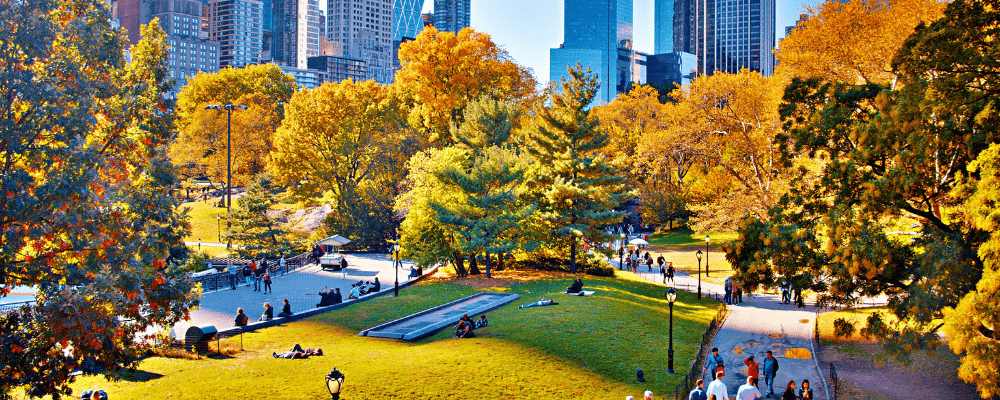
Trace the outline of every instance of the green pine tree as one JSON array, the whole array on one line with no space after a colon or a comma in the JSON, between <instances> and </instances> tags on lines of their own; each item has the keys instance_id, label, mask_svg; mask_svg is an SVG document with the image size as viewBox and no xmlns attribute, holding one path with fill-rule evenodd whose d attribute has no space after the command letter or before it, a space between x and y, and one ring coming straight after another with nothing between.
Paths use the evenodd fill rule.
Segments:
<instances>
[{"instance_id":1,"label":"green pine tree","mask_svg":"<svg viewBox=\"0 0 1000 400\"><path fill-rule=\"evenodd\" d=\"M613 210L633 195L624 186L625 175L617 164L598 151L609 144L608 136L600 131L598 121L590 116L588 108L597 95L600 85L595 74L578 66L568 69L572 78L561 82L561 92L550 86L548 104L538 109L535 126L527 132L527 152L536 160L537 171L530 184L537 199L540 215L548 224L558 245L568 245L570 252L570 272L576 274L576 249L579 241L585 239L597 242L608 240L600 227L621 221L622 213Z\"/></svg>"},{"instance_id":2,"label":"green pine tree","mask_svg":"<svg viewBox=\"0 0 1000 400\"><path fill-rule=\"evenodd\" d=\"M234 245L234 251L239 257L246 258L265 256L275 256L274 251L282 246L279 240L285 235L267 215L267 210L275 203L270 179L264 173L255 177L251 184L247 186L246 193L237 200L238 207L234 207L229 217L231 224L224 238L230 243Z\"/></svg>"}]
</instances>

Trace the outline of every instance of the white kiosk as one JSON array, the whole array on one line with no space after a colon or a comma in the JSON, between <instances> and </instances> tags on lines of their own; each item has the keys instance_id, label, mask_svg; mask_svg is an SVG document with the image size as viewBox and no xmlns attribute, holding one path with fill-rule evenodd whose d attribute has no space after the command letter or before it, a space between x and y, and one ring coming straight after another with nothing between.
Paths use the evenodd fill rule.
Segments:
<instances>
[{"instance_id":1,"label":"white kiosk","mask_svg":"<svg viewBox=\"0 0 1000 400\"><path fill-rule=\"evenodd\" d=\"M343 255L339 254L339 248L337 253L328 252L319 258L320 267L324 270L330 270L337 271L341 270L342 266ZM337 248L351 242L350 240L339 235L335 235L316 242L320 245L327 246L332 246Z\"/></svg>"}]
</instances>

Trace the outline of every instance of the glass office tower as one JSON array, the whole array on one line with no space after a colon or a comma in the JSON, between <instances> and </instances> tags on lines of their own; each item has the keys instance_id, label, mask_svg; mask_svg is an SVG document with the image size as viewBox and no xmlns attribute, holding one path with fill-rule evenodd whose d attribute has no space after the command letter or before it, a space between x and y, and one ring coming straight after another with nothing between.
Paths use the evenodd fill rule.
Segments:
<instances>
[{"instance_id":1,"label":"glass office tower","mask_svg":"<svg viewBox=\"0 0 1000 400\"><path fill-rule=\"evenodd\" d=\"M631 51L633 34L633 0L565 0L564 44L550 51L550 80L557 82L568 77L567 68L579 64L585 69L589 68L598 75L601 86L596 103L609 103L618 95L623 79L631 81L632 74L630 69L633 62L628 57L620 62L619 49Z\"/></svg>"},{"instance_id":2,"label":"glass office tower","mask_svg":"<svg viewBox=\"0 0 1000 400\"><path fill-rule=\"evenodd\" d=\"M462 29L470 26L471 16L471 0L434 0L434 5L433 24L438 31L458 32Z\"/></svg>"},{"instance_id":3,"label":"glass office tower","mask_svg":"<svg viewBox=\"0 0 1000 400\"><path fill-rule=\"evenodd\" d=\"M674 53L674 0L655 0L654 7L654 54Z\"/></svg>"},{"instance_id":4,"label":"glass office tower","mask_svg":"<svg viewBox=\"0 0 1000 400\"><path fill-rule=\"evenodd\" d=\"M211 40L219 43L220 51L220 67L240 67L260 62L262 47L262 2L257 0L211 0L209 8Z\"/></svg>"},{"instance_id":5,"label":"glass office tower","mask_svg":"<svg viewBox=\"0 0 1000 400\"><path fill-rule=\"evenodd\" d=\"M674 0L674 16L673 31L674 52L684 52L698 55L698 72L710 74L716 71L735 73L744 68L760 72L769 77L774 71L775 23L775 0Z\"/></svg>"}]
</instances>

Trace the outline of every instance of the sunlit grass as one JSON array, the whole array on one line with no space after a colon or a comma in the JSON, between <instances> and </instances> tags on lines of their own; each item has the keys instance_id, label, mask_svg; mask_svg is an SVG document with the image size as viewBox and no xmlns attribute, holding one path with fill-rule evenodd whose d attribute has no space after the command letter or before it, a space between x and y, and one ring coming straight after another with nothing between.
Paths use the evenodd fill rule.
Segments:
<instances>
[{"instance_id":1,"label":"sunlit grass","mask_svg":"<svg viewBox=\"0 0 1000 400\"><path fill-rule=\"evenodd\" d=\"M191 231L189 235L184 238L184 241L196 242L199 238L204 242L219 242L220 230L224 233L226 222L226 208L222 207L212 207L216 200L209 199L209 202L195 201L181 204L180 209L188 209L189 221L191 225ZM235 200L232 206L236 206ZM216 216L222 216L217 220ZM205 251L204 245L202 251Z\"/></svg>"},{"instance_id":2,"label":"sunlit grass","mask_svg":"<svg viewBox=\"0 0 1000 400\"><path fill-rule=\"evenodd\" d=\"M627 272L616 278L583 277L586 289L598 291L594 296L580 297L562 295L572 278L564 275L532 281L496 280L483 289L483 279L422 283L400 292L400 298L384 297L293 323L243 335L246 351L231 358L187 360L154 357L143 361L135 381L109 383L98 377L81 378L74 386L78 391L101 386L116 399L195 398L224 394L228 398L325 398L323 376L335 366L346 375L345 398L456 398L489 392L488 398L622 398L629 394L640 396L647 389L661 395L674 388L694 356L701 336L719 306L710 300L697 301L692 294L679 292L674 315L674 341L677 375L666 375L668 315L663 287L650 284ZM360 330L484 290L518 293L523 298L489 314L490 327L477 331L476 339L452 340L448 329L416 343L356 336ZM296 343L325 349L326 356L294 361L271 358L271 351L285 351ZM555 299L560 305L522 309L516 307L544 296ZM638 367L646 371L647 384L637 384L634 373Z\"/></svg>"}]
</instances>

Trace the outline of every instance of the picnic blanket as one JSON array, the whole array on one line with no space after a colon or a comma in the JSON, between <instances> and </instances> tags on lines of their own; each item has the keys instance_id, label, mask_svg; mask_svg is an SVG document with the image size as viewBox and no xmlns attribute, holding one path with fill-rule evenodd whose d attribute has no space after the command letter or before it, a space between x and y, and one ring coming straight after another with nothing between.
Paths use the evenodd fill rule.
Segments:
<instances>
[{"instance_id":1,"label":"picnic blanket","mask_svg":"<svg viewBox=\"0 0 1000 400\"><path fill-rule=\"evenodd\" d=\"M578 293L571 293L565 292L565 294L576 296L588 296L592 295L596 293L596 291L582 291Z\"/></svg>"}]
</instances>

